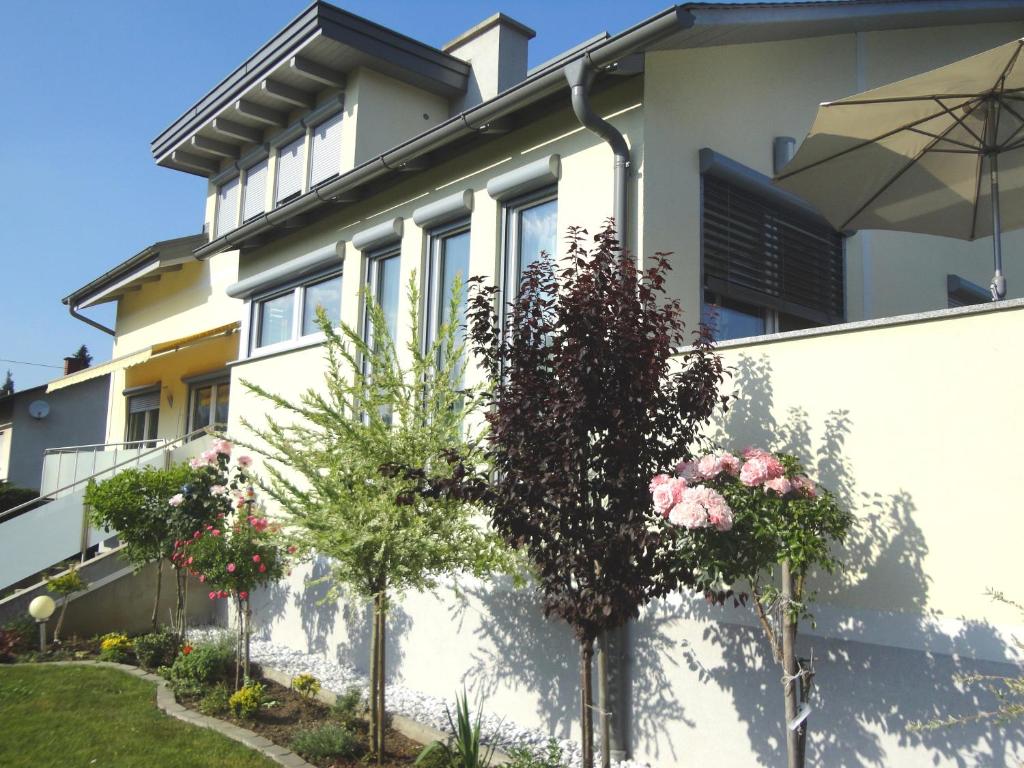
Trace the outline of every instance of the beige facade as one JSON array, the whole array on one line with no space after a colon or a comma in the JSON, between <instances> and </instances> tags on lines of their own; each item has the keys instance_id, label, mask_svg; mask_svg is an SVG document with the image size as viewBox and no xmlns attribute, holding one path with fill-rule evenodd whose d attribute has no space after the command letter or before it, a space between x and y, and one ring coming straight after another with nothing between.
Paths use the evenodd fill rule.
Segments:
<instances>
[{"instance_id":1,"label":"beige facade","mask_svg":"<svg viewBox=\"0 0 1024 768\"><path fill-rule=\"evenodd\" d=\"M817 628L807 631L804 650L815 654L820 695L812 721L812 765L1008 765L1024 746L1021 733L969 728L939 737L906 735L908 721L985 705L982 699L963 699L950 681L956 671L1007 672L1021 618L983 596L987 586L1013 591L1015 524L1013 473L990 468L1011 455L1024 418L1012 390L1023 371L1013 352L1024 315L1024 266L1019 232L1003 238L1010 300L996 305L947 311L947 274L986 286L991 272L991 241L970 244L916 235L865 231L845 239L845 319L857 323L722 344L737 399L714 426L722 446L756 444L796 452L855 513L859 523L847 554L852 567L835 580L822 579ZM507 205L488 193L489 181L547 158L557 169L557 242L575 225L595 232L613 210L613 171L609 146L575 119L564 82L558 92L524 108L514 121L410 168L283 231L268 213L266 239L230 244L120 300L115 350L118 355L237 322L242 329L122 370L113 377L108 439L116 442L125 431L123 389L161 383L160 436L182 435L188 427L188 380L228 366L231 398L228 434L249 439L242 423L276 416L244 386L247 380L291 399L322 382L322 345L313 334L262 350L255 345L256 303L296 284L287 269L324 250L341 256L341 322L360 327L368 254L352 243L357 234L400 217L401 286L398 347L410 342L405 287L414 274L423 286L433 227L416 225L416 211L466 192L470 238L469 273L502 282ZM639 255L672 250L669 290L696 325L703 300L700 150L709 149L770 177L773 138L806 134L818 104L931 68L1024 35L1024 20L808 34L743 43L661 46L643 53L643 74L603 77L592 96L594 110L625 136L630 148L628 244ZM630 633L634 707L629 735L634 755L657 766L774 765L780 761L781 691L748 615L740 609L709 609L699 600L680 595L651 608ZM576 734L576 654L566 627L543 620L533 594L504 585L468 584L460 594L406 595L392 618L394 680L445 698L463 683L486 693L489 710L562 737ZM347 73L339 163L343 175L448 119L452 99L362 66ZM270 640L364 666L358 652L367 630L361 608L319 603L304 581L325 571L322 562L297 570L260 611ZM232 165L224 160L210 176L206 231L216 233L218 182ZM227 298L227 287L269 275L283 276L240 299ZM302 110L289 110L286 123L302 119Z\"/></svg>"}]
</instances>

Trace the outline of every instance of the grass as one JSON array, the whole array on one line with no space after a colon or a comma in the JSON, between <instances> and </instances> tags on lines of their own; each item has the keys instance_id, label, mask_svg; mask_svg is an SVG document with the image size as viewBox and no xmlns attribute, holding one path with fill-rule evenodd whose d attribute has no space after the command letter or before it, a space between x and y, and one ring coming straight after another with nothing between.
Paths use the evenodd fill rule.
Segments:
<instances>
[{"instance_id":1,"label":"grass","mask_svg":"<svg viewBox=\"0 0 1024 768\"><path fill-rule=\"evenodd\" d=\"M0 766L7 768L91 768L134 768L145 765L167 768L273 768L276 764L248 748L211 731L171 718L156 708L154 683L140 680L113 669L35 665L0 666Z\"/></svg>"}]
</instances>

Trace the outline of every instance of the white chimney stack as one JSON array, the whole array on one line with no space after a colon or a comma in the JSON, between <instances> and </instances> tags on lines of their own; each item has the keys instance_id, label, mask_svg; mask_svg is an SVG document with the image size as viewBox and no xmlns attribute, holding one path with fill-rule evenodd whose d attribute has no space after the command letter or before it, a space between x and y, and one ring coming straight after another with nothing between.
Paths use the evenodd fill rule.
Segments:
<instances>
[{"instance_id":1,"label":"white chimney stack","mask_svg":"<svg viewBox=\"0 0 1024 768\"><path fill-rule=\"evenodd\" d=\"M455 38L444 46L443 51L470 63L471 70L467 92L453 107L457 113L489 99L525 79L527 72L528 41L536 35L535 31L502 13L496 13Z\"/></svg>"}]
</instances>

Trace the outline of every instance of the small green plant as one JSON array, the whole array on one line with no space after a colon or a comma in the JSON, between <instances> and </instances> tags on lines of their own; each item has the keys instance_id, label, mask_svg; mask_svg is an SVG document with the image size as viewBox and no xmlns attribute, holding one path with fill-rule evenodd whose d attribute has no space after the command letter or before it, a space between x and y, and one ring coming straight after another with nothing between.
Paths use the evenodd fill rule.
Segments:
<instances>
[{"instance_id":1,"label":"small green plant","mask_svg":"<svg viewBox=\"0 0 1024 768\"><path fill-rule=\"evenodd\" d=\"M135 652L140 665L147 669L154 670L166 665L173 664L179 647L177 637L173 632L165 627L155 632L136 637L133 642Z\"/></svg>"},{"instance_id":2,"label":"small green plant","mask_svg":"<svg viewBox=\"0 0 1024 768\"><path fill-rule=\"evenodd\" d=\"M342 726L350 730L355 730L357 723L361 722L365 706L361 690L357 687L350 687L344 693L337 695L331 712L339 721Z\"/></svg>"},{"instance_id":3,"label":"small green plant","mask_svg":"<svg viewBox=\"0 0 1024 768\"><path fill-rule=\"evenodd\" d=\"M241 688L230 696L228 703L230 711L237 717L245 719L252 719L264 705L264 687L260 682L248 681Z\"/></svg>"},{"instance_id":4,"label":"small green plant","mask_svg":"<svg viewBox=\"0 0 1024 768\"><path fill-rule=\"evenodd\" d=\"M351 730L337 724L329 723L296 733L290 745L292 750L305 757L313 759L328 759L332 758L351 759L359 756L363 750L360 740Z\"/></svg>"},{"instance_id":5,"label":"small green plant","mask_svg":"<svg viewBox=\"0 0 1024 768\"><path fill-rule=\"evenodd\" d=\"M211 685L228 679L232 672L235 661L234 647L230 638L225 637L218 641L183 647L170 667L163 667L159 671L168 681L177 695L195 696L200 695Z\"/></svg>"},{"instance_id":6,"label":"small green plant","mask_svg":"<svg viewBox=\"0 0 1024 768\"><path fill-rule=\"evenodd\" d=\"M124 633L109 633L101 637L100 642L100 651L99 655L101 660L113 662L123 663L128 660L132 648L132 644L129 638Z\"/></svg>"},{"instance_id":7,"label":"small green plant","mask_svg":"<svg viewBox=\"0 0 1024 768\"><path fill-rule=\"evenodd\" d=\"M226 714L230 709L230 705L231 693L225 683L218 683L209 690L198 703L198 707L199 711L206 715L215 716Z\"/></svg>"},{"instance_id":8,"label":"small green plant","mask_svg":"<svg viewBox=\"0 0 1024 768\"><path fill-rule=\"evenodd\" d=\"M447 757L448 763L459 768L490 768L495 746L483 746L481 736L481 728L482 706L478 709L475 720L471 718L467 695L464 690L462 695L456 697L456 717L453 721L451 710L446 705L446 715L453 735L449 743L435 742L427 746L417 758L416 764L421 765L430 760L435 752L440 752Z\"/></svg>"},{"instance_id":9,"label":"small green plant","mask_svg":"<svg viewBox=\"0 0 1024 768\"><path fill-rule=\"evenodd\" d=\"M421 768L460 768L456 764L452 762L453 758L443 742L434 742L427 746L414 763Z\"/></svg>"},{"instance_id":10,"label":"small green plant","mask_svg":"<svg viewBox=\"0 0 1024 768\"><path fill-rule=\"evenodd\" d=\"M526 748L513 748L509 750L510 761L506 764L506 768L563 768L564 764L563 750L556 739L550 738L547 743L543 754L539 755L532 752Z\"/></svg>"},{"instance_id":11,"label":"small green plant","mask_svg":"<svg viewBox=\"0 0 1024 768\"><path fill-rule=\"evenodd\" d=\"M53 633L53 639L55 643L60 643L60 635L69 601L72 594L87 589L88 585L78 571L73 563L66 571L58 575L46 579L47 590L61 597L61 606L58 620Z\"/></svg>"},{"instance_id":12,"label":"small green plant","mask_svg":"<svg viewBox=\"0 0 1024 768\"><path fill-rule=\"evenodd\" d=\"M321 690L321 683L313 674L303 673L292 678L291 682L291 686L303 699L307 703L313 700Z\"/></svg>"}]
</instances>

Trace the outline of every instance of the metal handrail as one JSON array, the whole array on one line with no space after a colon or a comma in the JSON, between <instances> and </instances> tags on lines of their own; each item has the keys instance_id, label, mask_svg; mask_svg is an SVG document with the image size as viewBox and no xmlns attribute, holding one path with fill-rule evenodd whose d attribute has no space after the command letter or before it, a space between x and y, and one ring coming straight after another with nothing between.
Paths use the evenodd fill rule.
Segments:
<instances>
[{"instance_id":1,"label":"metal handrail","mask_svg":"<svg viewBox=\"0 0 1024 768\"><path fill-rule=\"evenodd\" d=\"M96 472L89 476L75 481L68 485L54 490L45 495L41 495L29 501L0 513L0 522L15 515L15 513L32 506L43 500L50 500L57 495L87 483L102 474L110 473L129 464L140 462L143 458L160 451L166 450L178 443L184 443L202 434L207 434L211 432L207 426L186 434L166 441L163 445L157 446L123 462L111 466Z\"/></svg>"},{"instance_id":2,"label":"metal handrail","mask_svg":"<svg viewBox=\"0 0 1024 768\"><path fill-rule=\"evenodd\" d=\"M164 447L181 438L167 439L169 438L152 438L154 439L119 442L60 447L50 448L44 449L44 455L48 455L57 453L77 451L85 451L91 449L108 449L112 447L144 447L148 444L153 443L161 443L161 445L149 446L153 448Z\"/></svg>"}]
</instances>

